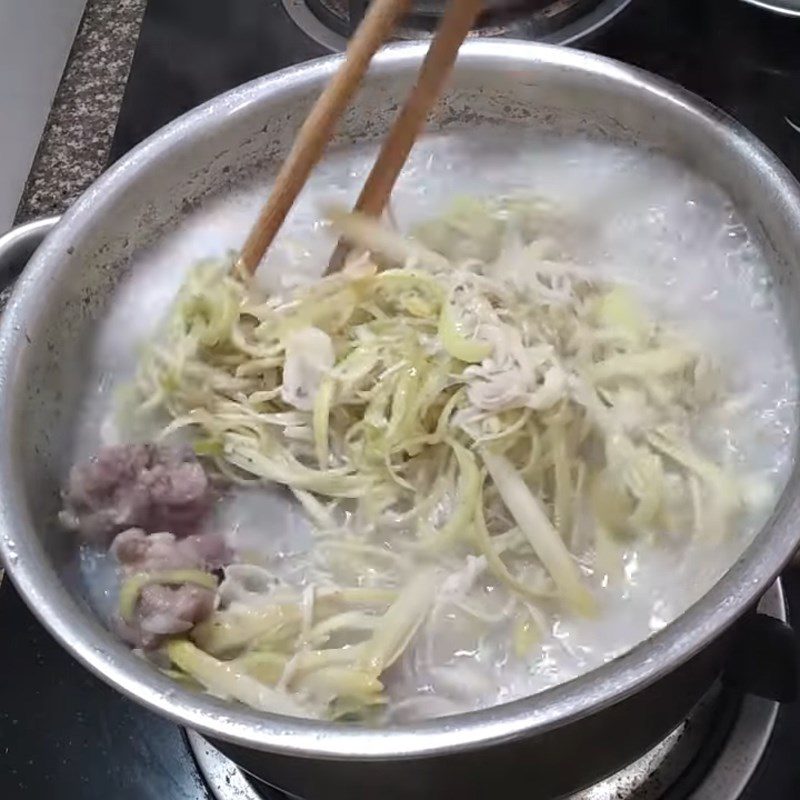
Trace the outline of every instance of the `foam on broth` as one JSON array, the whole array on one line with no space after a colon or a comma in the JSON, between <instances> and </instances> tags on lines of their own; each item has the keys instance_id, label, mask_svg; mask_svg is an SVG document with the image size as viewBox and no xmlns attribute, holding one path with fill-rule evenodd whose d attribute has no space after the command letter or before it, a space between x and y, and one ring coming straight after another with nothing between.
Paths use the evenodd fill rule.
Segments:
<instances>
[{"instance_id":1,"label":"foam on broth","mask_svg":"<svg viewBox=\"0 0 800 800\"><path fill-rule=\"evenodd\" d=\"M722 362L743 412L732 418L712 415L702 421L708 445L744 472L762 475L776 499L791 467L796 425L798 381L767 266L757 245L722 191L665 157L626 147L580 139L553 139L530 131L486 129L426 138L417 145L394 193L392 211L402 229L441 213L457 194L487 197L519 193L540 195L554 203L577 225L572 248L583 264L630 284L655 317L672 321ZM534 693L590 670L620 655L676 618L725 572L764 522L768 511L752 514L724 544L711 549L696 541L687 546L635 544L622 552L623 576L616 581L597 578L602 612L598 619L579 619L558 613L548 617L549 633L526 660L510 655L505 627L478 638L460 633L458 619L445 620L446 635L433 638L420 635L414 649L392 671L388 686L399 719L434 715L486 706ZM86 457L114 432L98 423L108 417L114 390L132 374L138 346L151 336L191 265L199 259L220 256L240 244L268 188L263 182L210 202L150 250L139 255L100 328L89 394L76 443L75 458ZM318 223L320 202L352 204L374 159L374 147L356 147L334 151L315 172L259 276L266 285L283 286L318 275L330 252L331 239ZM242 492L221 510L215 524L229 530L233 542L248 549L261 546L269 556L298 552L310 539L301 513L275 492L267 497ZM84 574L90 595L104 614L116 591L104 560L84 553ZM420 671L420 649L433 647L440 668ZM484 589L502 610L504 590L487 581Z\"/></svg>"}]
</instances>

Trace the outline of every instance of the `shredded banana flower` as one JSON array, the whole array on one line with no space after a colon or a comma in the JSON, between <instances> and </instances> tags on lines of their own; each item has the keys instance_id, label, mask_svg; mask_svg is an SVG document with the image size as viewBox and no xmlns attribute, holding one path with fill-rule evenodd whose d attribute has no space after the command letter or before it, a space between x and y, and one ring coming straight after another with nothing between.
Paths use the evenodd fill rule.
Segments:
<instances>
[{"instance_id":1,"label":"shredded banana flower","mask_svg":"<svg viewBox=\"0 0 800 800\"><path fill-rule=\"evenodd\" d=\"M281 296L265 297L223 264L201 263L188 278L157 341L143 354L136 377L133 425L157 419L163 437L188 436L199 456L233 485L282 484L290 489L317 530L302 583L291 585L263 566L231 565L217 591L219 608L186 639L171 642L165 652L174 669L211 691L263 710L335 719L378 716L389 702L385 672L421 641L433 641L435 623L448 609L479 631L490 625L507 625L511 652L528 659L553 609L591 616L598 602L598 575L616 573L617 542L670 535L724 537L743 505L743 482L698 445L692 427L694 416L725 390L706 355L651 318L629 290L603 280L567 257L558 243L565 221L542 200L460 201L447 216L419 227L411 239L373 220L334 209L329 215L333 228L355 248L343 271ZM146 579L136 577L122 591L128 615ZM503 605L491 605L481 587L488 580L503 588ZM175 581L182 576L164 575L149 580Z\"/></svg>"}]
</instances>

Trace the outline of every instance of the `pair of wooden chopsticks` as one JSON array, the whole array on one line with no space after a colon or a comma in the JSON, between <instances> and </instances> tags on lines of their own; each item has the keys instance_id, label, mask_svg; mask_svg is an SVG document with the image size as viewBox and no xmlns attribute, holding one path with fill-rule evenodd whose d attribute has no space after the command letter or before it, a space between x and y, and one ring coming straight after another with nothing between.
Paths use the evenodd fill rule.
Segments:
<instances>
[{"instance_id":1,"label":"pair of wooden chopsticks","mask_svg":"<svg viewBox=\"0 0 800 800\"><path fill-rule=\"evenodd\" d=\"M272 242L314 167L320 159L338 121L357 90L376 51L388 40L398 21L409 5L410 0L373 0L349 45L342 65L318 99L304 123L276 179L273 190L249 234L241 251L237 267L241 274L252 275ZM356 204L356 210L371 216L378 216L383 212L398 176L454 64L458 50L480 13L483 0L450 0L424 60L415 84L383 144ZM346 249L340 242L330 263L329 272L341 266Z\"/></svg>"}]
</instances>

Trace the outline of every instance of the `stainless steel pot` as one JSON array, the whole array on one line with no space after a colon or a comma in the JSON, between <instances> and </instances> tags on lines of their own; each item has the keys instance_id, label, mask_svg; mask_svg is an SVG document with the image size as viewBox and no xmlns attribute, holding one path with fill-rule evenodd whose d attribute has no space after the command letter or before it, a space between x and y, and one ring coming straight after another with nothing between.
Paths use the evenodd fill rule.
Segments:
<instances>
[{"instance_id":1,"label":"stainless steel pot","mask_svg":"<svg viewBox=\"0 0 800 800\"><path fill-rule=\"evenodd\" d=\"M211 101L162 130L113 167L71 209L38 250L20 280L0 326L0 550L17 588L52 634L93 672L133 699L209 737L246 768L308 800L353 797L475 798L516 789L538 798L556 797L596 780L643 752L678 722L720 672L732 644L731 625L755 604L798 544L797 469L771 520L740 560L708 594L677 621L623 657L582 678L527 699L480 712L378 731L260 714L182 689L141 662L99 624L86 602L74 569L72 543L54 525L60 475L73 433L76 406L85 388L87 350L95 325L131 256L207 201L282 159L299 124L339 59L331 57L263 78ZM800 318L800 188L774 156L737 123L696 97L641 71L585 53L515 42L475 41L464 47L451 87L432 126L444 131L478 125L523 125L566 133L577 131L663 150L725 187L770 255L788 323L796 334ZM370 141L383 135L422 58L423 45L394 46L379 55L355 106L341 125L338 142Z\"/></svg>"},{"instance_id":2,"label":"stainless steel pot","mask_svg":"<svg viewBox=\"0 0 800 800\"><path fill-rule=\"evenodd\" d=\"M499 36L564 45L586 40L608 24L627 9L632 0L484 0L485 11L478 23L478 30L482 36ZM332 51L343 51L347 46L353 0L281 0L284 10L300 29L314 40ZM446 4L446 0L416 0L411 4L409 15L395 33L400 40L416 39L431 33ZM355 5L357 13L352 19L361 19L360 10L367 0L359 0Z\"/></svg>"}]
</instances>

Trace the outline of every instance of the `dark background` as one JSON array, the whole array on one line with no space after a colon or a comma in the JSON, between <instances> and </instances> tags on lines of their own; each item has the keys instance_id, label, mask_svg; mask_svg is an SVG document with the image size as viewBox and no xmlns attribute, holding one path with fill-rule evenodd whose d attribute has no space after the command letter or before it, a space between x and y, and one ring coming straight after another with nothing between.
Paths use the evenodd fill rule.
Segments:
<instances>
[{"instance_id":1,"label":"dark background","mask_svg":"<svg viewBox=\"0 0 800 800\"><path fill-rule=\"evenodd\" d=\"M6 578L0 586L0 786L1 800L207 800L208 796L178 728L145 711L101 683L70 658L37 623ZM788 122L800 125L800 22L772 15L732 0L634 0L630 9L605 32L583 46L645 68L676 81L719 105L754 131L800 176L800 135ZM276 0L149 0L112 150L112 160L182 112L223 91L265 73L323 54L322 48L299 33ZM770 749L748 794L748 800L796 800L800 794L800 706L783 707ZM792 617L800 616L800 573L789 571L784 578Z\"/></svg>"}]
</instances>

